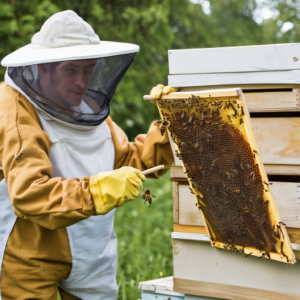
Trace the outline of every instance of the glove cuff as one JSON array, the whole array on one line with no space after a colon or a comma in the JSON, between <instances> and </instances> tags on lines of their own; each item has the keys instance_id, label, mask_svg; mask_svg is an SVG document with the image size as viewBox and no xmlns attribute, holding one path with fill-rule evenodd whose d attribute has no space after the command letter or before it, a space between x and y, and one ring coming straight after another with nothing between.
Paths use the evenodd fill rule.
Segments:
<instances>
[{"instance_id":1,"label":"glove cuff","mask_svg":"<svg viewBox=\"0 0 300 300\"><path fill-rule=\"evenodd\" d=\"M104 210L102 205L101 204L101 200L100 193L98 189L97 180L96 176L91 176L90 178L89 185L90 191L92 195L95 207L96 213L99 214L103 214L103 210Z\"/></svg>"},{"instance_id":2,"label":"glove cuff","mask_svg":"<svg viewBox=\"0 0 300 300\"><path fill-rule=\"evenodd\" d=\"M105 197L103 196L104 192L104 191L101 190L101 184L99 184L99 181L104 181L106 177L112 173L112 171L108 171L110 172L102 172L96 175L90 177L89 185L90 191L92 195L96 212L99 215L104 215L106 214L113 209L124 205L124 201L105 201Z\"/></svg>"}]
</instances>

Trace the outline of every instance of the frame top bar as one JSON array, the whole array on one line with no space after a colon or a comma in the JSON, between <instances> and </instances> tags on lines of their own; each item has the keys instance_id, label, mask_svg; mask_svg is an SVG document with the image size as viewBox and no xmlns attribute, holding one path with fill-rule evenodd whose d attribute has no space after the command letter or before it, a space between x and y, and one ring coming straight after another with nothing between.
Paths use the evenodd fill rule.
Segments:
<instances>
[{"instance_id":1,"label":"frame top bar","mask_svg":"<svg viewBox=\"0 0 300 300\"><path fill-rule=\"evenodd\" d=\"M193 96L197 96L201 98L205 98L214 97L212 98L221 97L235 97L240 95L241 93L241 89L239 88L232 88L228 89L208 90L201 91L189 92L174 92L167 95L163 95L160 99L163 100L167 100L180 99L189 98ZM146 95L142 98L145 100L157 100L152 97L153 96L147 95Z\"/></svg>"}]
</instances>

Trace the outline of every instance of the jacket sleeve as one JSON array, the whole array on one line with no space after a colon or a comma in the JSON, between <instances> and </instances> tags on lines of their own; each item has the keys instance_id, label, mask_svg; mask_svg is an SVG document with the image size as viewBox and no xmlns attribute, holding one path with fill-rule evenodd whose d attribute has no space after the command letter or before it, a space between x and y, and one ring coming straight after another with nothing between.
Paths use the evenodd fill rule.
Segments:
<instances>
[{"instance_id":1,"label":"jacket sleeve","mask_svg":"<svg viewBox=\"0 0 300 300\"><path fill-rule=\"evenodd\" d=\"M163 136L159 132L156 121L152 123L147 135L143 134L138 135L133 143L129 142L127 137L123 130L114 123L109 116L106 121L110 128L115 149L115 169L125 166L130 166L138 169L142 171L162 164L165 165L165 169L148 175L145 177L152 178L160 178L170 168L174 160L173 154L171 148L167 131L166 131Z\"/></svg>"},{"instance_id":2,"label":"jacket sleeve","mask_svg":"<svg viewBox=\"0 0 300 300\"><path fill-rule=\"evenodd\" d=\"M49 155L50 143L48 135L42 130L36 113L32 105L21 95L11 88L6 86L7 93L0 92L0 138L1 142L0 149L0 167L3 169L4 177L8 186L9 195L16 215L21 218L29 220L49 229L56 229L69 226L92 215L96 214L92 197L89 188L89 178L86 177L81 179L73 178L68 180L58 177L52 178L52 165L49 159Z\"/></svg>"}]
</instances>

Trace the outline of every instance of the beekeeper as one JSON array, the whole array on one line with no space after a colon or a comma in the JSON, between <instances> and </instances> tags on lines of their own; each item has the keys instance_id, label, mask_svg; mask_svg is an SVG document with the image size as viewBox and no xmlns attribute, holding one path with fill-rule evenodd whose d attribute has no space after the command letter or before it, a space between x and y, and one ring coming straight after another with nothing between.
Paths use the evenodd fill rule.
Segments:
<instances>
[{"instance_id":1,"label":"beekeeper","mask_svg":"<svg viewBox=\"0 0 300 300\"><path fill-rule=\"evenodd\" d=\"M64 11L54 15L47 20L39 32L34 35L30 44L12 53L2 60L2 65L7 67L5 82L0 85L0 237L1 299L55 299L58 288L63 299L116 299L118 289L115 277L117 264L117 241L113 226L115 208L140 196L144 175L139 171L162 164L169 168L173 160L167 134L161 135L153 122L147 135L140 135L130 144L125 134L110 118L110 101L120 81L131 64L139 47L131 44L101 41L88 24L72 11ZM160 177L166 170L154 173L153 177Z\"/></svg>"}]
</instances>

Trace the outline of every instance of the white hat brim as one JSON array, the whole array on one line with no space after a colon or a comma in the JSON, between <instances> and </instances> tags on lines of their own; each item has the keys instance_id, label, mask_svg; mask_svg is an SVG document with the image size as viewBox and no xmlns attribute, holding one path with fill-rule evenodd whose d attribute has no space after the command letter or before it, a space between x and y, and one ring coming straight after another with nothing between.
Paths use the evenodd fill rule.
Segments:
<instances>
[{"instance_id":1,"label":"white hat brim","mask_svg":"<svg viewBox=\"0 0 300 300\"><path fill-rule=\"evenodd\" d=\"M0 65L7 67L14 67L31 65L44 63L64 61L71 60L76 60L97 58L106 57L125 54L134 53L139 51L139 46L132 44L115 42L101 41L100 44L84 45L80 45L68 47L52 48L39 48L35 47L31 44L25 46L17 50L3 58Z\"/></svg>"}]
</instances>

